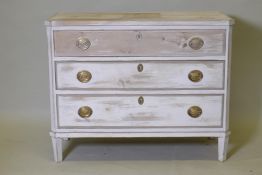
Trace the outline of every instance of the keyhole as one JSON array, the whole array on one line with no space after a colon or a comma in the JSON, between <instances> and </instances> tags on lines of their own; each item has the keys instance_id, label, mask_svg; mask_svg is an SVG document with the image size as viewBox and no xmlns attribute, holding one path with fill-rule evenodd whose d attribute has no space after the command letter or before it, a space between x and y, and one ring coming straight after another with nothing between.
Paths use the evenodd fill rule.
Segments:
<instances>
[{"instance_id":1,"label":"keyhole","mask_svg":"<svg viewBox=\"0 0 262 175\"><path fill-rule=\"evenodd\" d=\"M140 63L137 67L138 72L142 72L143 70L143 65L141 64Z\"/></svg>"},{"instance_id":2,"label":"keyhole","mask_svg":"<svg viewBox=\"0 0 262 175\"><path fill-rule=\"evenodd\" d=\"M142 38L142 33L140 31L136 36L137 40L141 40Z\"/></svg>"},{"instance_id":3,"label":"keyhole","mask_svg":"<svg viewBox=\"0 0 262 175\"><path fill-rule=\"evenodd\" d=\"M141 95L138 99L138 103L141 105L143 105L144 101L144 99Z\"/></svg>"}]
</instances>

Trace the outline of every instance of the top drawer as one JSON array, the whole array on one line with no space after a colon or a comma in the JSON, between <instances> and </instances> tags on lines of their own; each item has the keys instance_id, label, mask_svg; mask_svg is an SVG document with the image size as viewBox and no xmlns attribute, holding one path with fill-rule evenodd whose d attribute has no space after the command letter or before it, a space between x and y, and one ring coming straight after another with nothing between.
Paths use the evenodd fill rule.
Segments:
<instances>
[{"instance_id":1,"label":"top drawer","mask_svg":"<svg viewBox=\"0 0 262 175\"><path fill-rule=\"evenodd\" d=\"M225 55L225 44L226 39L225 30L220 29L187 30L182 30L135 30L134 31L128 30L81 31L80 30L72 31L65 30L63 31L54 31L54 54L58 57L62 56L65 57L75 56L79 57L92 56L221 56Z\"/></svg>"}]
</instances>

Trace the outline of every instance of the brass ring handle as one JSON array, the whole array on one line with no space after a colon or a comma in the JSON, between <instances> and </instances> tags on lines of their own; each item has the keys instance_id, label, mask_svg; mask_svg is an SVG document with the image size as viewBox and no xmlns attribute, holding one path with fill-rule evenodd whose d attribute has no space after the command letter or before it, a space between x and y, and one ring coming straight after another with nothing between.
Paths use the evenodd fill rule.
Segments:
<instances>
[{"instance_id":1,"label":"brass ring handle","mask_svg":"<svg viewBox=\"0 0 262 175\"><path fill-rule=\"evenodd\" d=\"M79 48L84 51L85 50L87 50L91 45L91 41L90 43L89 39L83 37L79 37L76 42L76 46Z\"/></svg>"},{"instance_id":2,"label":"brass ring handle","mask_svg":"<svg viewBox=\"0 0 262 175\"><path fill-rule=\"evenodd\" d=\"M202 48L204 44L204 42L201 38L197 37L192 38L189 42L190 49L191 48L194 50L198 50Z\"/></svg>"},{"instance_id":3,"label":"brass ring handle","mask_svg":"<svg viewBox=\"0 0 262 175\"><path fill-rule=\"evenodd\" d=\"M144 101L144 99L141 95L138 99L138 103L141 105L143 105Z\"/></svg>"},{"instance_id":4,"label":"brass ring handle","mask_svg":"<svg viewBox=\"0 0 262 175\"><path fill-rule=\"evenodd\" d=\"M88 106L84 106L80 107L78 111L78 115L82 118L89 118L92 114L93 113L92 109Z\"/></svg>"},{"instance_id":5,"label":"brass ring handle","mask_svg":"<svg viewBox=\"0 0 262 175\"><path fill-rule=\"evenodd\" d=\"M191 106L188 110L187 112L189 116L193 118L197 118L201 116L202 112L202 109L200 107L196 106Z\"/></svg>"},{"instance_id":6,"label":"brass ring handle","mask_svg":"<svg viewBox=\"0 0 262 175\"><path fill-rule=\"evenodd\" d=\"M92 74L88 71L84 70L77 73L77 79L82 83L86 83L90 81L92 77Z\"/></svg>"},{"instance_id":7,"label":"brass ring handle","mask_svg":"<svg viewBox=\"0 0 262 175\"><path fill-rule=\"evenodd\" d=\"M197 70L195 70L191 71L188 75L188 78L193 82L200 82L203 78L203 73L201 71Z\"/></svg>"}]
</instances>

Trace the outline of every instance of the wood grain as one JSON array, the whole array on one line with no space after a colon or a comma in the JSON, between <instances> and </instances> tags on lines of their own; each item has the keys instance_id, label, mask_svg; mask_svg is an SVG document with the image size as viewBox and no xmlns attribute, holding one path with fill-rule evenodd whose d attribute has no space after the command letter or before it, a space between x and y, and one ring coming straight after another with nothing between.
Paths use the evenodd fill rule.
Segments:
<instances>
[{"instance_id":1,"label":"wood grain","mask_svg":"<svg viewBox=\"0 0 262 175\"><path fill-rule=\"evenodd\" d=\"M102 126L118 127L116 126L137 127L149 126L152 127L164 127L168 126L175 127L221 127L222 121L222 114L223 96L219 95L207 96L172 95L164 96L147 95L143 96L144 100L144 104L142 105L138 104L138 100L139 96L133 95L114 96L78 95L64 95L62 96L58 96L58 108L59 126L64 127L69 126L104 127ZM89 106L93 111L92 117L85 119L81 118L78 114L78 109L83 106ZM203 114L198 118L193 118L188 115L187 110L192 106L198 106L202 108Z\"/></svg>"},{"instance_id":2,"label":"wood grain","mask_svg":"<svg viewBox=\"0 0 262 175\"><path fill-rule=\"evenodd\" d=\"M219 29L215 30L154 30L150 31L148 30L130 31L126 30L116 31L112 31L108 30L104 31L54 31L54 38L55 56L93 56L220 56L225 55L225 30ZM76 42L79 37L88 38L92 45L86 50L83 51L76 46ZM188 46L190 41L190 40L195 37L201 38L204 42L204 46L198 50L193 49Z\"/></svg>"},{"instance_id":3,"label":"wood grain","mask_svg":"<svg viewBox=\"0 0 262 175\"><path fill-rule=\"evenodd\" d=\"M57 62L56 67L56 71L57 89L108 89L140 89L144 88L159 89L163 88L172 89L222 89L224 81L223 77L224 71L224 61L168 61L164 62L158 61L145 62L139 61L141 62ZM92 75L92 79L87 83L80 82L76 77L77 73L84 70L89 71ZM188 74L193 70L200 70L203 74L203 79L199 82L193 82L188 78ZM143 66L143 72L138 72L137 67L141 63Z\"/></svg>"}]
</instances>

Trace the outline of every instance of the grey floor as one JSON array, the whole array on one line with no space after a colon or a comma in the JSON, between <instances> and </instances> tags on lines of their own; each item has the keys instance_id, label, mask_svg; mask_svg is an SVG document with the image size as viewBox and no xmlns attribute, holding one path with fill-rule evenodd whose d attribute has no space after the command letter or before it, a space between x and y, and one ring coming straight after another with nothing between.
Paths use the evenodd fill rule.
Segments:
<instances>
[{"instance_id":1,"label":"grey floor","mask_svg":"<svg viewBox=\"0 0 262 175\"><path fill-rule=\"evenodd\" d=\"M168 175L211 175L262 175L262 153L261 149L262 143L262 130L258 127L255 128L252 124L245 121L239 122L231 127L233 133L230 139L229 156L228 160L222 163L217 161L217 148L216 139L199 138L147 139L74 139L69 142L65 142L65 160L59 164L54 163L52 159L52 153L51 142L48 133L50 128L49 121L45 116L41 120L31 117L5 116L0 117L0 175L21 175L25 174L44 175L57 175L61 174L86 175L115 175L119 174L123 175L132 175L136 174L143 175L159 175L163 174Z\"/></svg>"}]
</instances>

